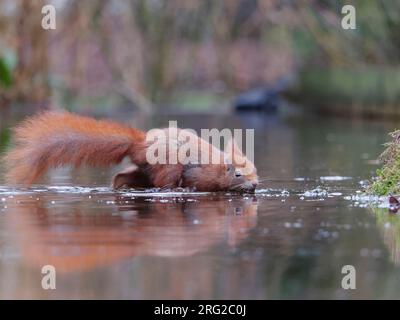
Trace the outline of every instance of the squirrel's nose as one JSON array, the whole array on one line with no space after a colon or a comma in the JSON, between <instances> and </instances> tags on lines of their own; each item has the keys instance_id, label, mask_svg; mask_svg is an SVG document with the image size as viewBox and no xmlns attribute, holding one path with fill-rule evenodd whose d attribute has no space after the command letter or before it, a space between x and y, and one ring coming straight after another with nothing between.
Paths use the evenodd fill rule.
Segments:
<instances>
[{"instance_id":1,"label":"squirrel's nose","mask_svg":"<svg viewBox=\"0 0 400 320\"><path fill-rule=\"evenodd\" d=\"M248 183L247 190L247 191L252 192L254 192L256 188L256 186L259 184L255 183L250 183L249 185Z\"/></svg>"}]
</instances>

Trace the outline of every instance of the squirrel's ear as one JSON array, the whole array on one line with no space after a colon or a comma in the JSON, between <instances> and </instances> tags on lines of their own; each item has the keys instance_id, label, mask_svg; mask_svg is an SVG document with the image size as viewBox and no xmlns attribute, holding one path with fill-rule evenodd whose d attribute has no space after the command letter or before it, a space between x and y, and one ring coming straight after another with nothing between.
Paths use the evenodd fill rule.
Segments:
<instances>
[{"instance_id":1,"label":"squirrel's ear","mask_svg":"<svg viewBox=\"0 0 400 320\"><path fill-rule=\"evenodd\" d=\"M244 156L242 151L240 147L238 145L233 137L227 142L227 143L225 147L225 154L226 152L228 156L241 157L243 157Z\"/></svg>"}]
</instances>

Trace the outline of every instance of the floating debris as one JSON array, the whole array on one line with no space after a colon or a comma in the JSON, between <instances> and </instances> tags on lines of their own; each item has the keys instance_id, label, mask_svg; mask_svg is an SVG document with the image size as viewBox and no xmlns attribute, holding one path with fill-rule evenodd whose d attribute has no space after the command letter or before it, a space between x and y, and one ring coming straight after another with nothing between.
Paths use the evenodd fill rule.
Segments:
<instances>
[{"instance_id":1,"label":"floating debris","mask_svg":"<svg viewBox=\"0 0 400 320\"><path fill-rule=\"evenodd\" d=\"M290 195L289 191L285 190L282 190L281 193L281 195L285 197L289 197Z\"/></svg>"},{"instance_id":2,"label":"floating debris","mask_svg":"<svg viewBox=\"0 0 400 320\"><path fill-rule=\"evenodd\" d=\"M352 178L353 177L343 176L321 176L320 179L322 181L340 181L351 180Z\"/></svg>"},{"instance_id":3,"label":"floating debris","mask_svg":"<svg viewBox=\"0 0 400 320\"><path fill-rule=\"evenodd\" d=\"M319 186L314 189L305 191L301 196L306 197L310 197L314 198L315 197L327 197L328 195L328 191Z\"/></svg>"}]
</instances>

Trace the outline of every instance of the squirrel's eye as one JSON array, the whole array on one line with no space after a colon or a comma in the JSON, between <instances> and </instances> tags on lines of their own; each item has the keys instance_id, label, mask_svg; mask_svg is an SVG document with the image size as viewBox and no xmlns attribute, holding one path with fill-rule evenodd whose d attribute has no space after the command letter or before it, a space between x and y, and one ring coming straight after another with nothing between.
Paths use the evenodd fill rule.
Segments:
<instances>
[{"instance_id":1,"label":"squirrel's eye","mask_svg":"<svg viewBox=\"0 0 400 320\"><path fill-rule=\"evenodd\" d=\"M236 169L235 174L236 177L240 177L241 176L241 172L237 170Z\"/></svg>"}]
</instances>

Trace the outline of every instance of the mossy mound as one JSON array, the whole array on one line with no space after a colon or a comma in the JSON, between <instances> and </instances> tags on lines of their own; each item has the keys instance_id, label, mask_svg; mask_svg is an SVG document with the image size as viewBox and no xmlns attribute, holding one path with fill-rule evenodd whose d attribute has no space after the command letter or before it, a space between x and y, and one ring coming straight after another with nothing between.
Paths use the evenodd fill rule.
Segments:
<instances>
[{"instance_id":1,"label":"mossy mound","mask_svg":"<svg viewBox=\"0 0 400 320\"><path fill-rule=\"evenodd\" d=\"M386 147L385 151L382 153L379 159L383 164L382 168L377 170L377 176L369 188L368 191L373 194L380 195L387 195L391 194L396 195L400 194L400 130L390 133L393 139L393 140L385 145Z\"/></svg>"}]
</instances>

